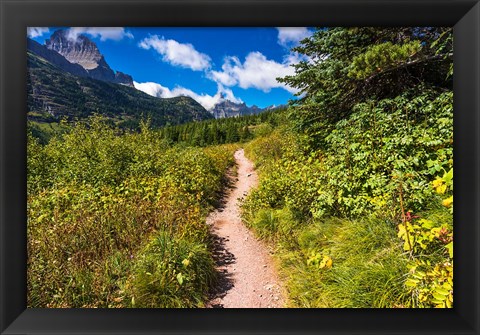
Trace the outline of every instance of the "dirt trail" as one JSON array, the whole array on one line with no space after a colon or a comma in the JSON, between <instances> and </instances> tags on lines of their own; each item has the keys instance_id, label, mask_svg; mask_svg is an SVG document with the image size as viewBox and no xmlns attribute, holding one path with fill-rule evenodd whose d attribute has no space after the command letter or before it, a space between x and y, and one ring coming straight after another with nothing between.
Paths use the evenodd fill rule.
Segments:
<instances>
[{"instance_id":1,"label":"dirt trail","mask_svg":"<svg viewBox=\"0 0 480 335\"><path fill-rule=\"evenodd\" d=\"M220 284L212 296L206 307L221 308L274 308L283 307L284 299L281 286L270 254L267 247L253 235L253 233L241 222L239 203L248 193L250 189L258 184L258 178L252 162L245 157L243 149L234 152L237 165L238 177L229 175L233 186L225 196L224 205L210 214L206 221L211 227L216 243L214 254L220 276Z\"/></svg>"}]
</instances>

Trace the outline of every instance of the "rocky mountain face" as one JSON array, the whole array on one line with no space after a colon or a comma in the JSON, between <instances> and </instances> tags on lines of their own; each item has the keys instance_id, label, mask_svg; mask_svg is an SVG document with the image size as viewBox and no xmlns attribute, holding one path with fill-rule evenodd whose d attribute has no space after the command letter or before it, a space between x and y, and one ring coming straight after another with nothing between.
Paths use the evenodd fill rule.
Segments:
<instances>
[{"instance_id":1,"label":"rocky mountain face","mask_svg":"<svg viewBox=\"0 0 480 335\"><path fill-rule=\"evenodd\" d=\"M129 75L119 71L118 70L115 74L115 78L114 82L118 83L122 83L128 86L133 87L134 87L133 80L132 76Z\"/></svg>"},{"instance_id":2,"label":"rocky mountain face","mask_svg":"<svg viewBox=\"0 0 480 335\"><path fill-rule=\"evenodd\" d=\"M83 35L72 37L64 30L56 30L46 42L45 48L55 52L62 56L72 64L78 65L86 71L88 77L99 80L121 84L133 87L133 80L131 76L120 72L116 72L112 70L99 50L96 44L87 37ZM46 59L55 64L50 58Z\"/></svg>"},{"instance_id":3,"label":"rocky mountain face","mask_svg":"<svg viewBox=\"0 0 480 335\"><path fill-rule=\"evenodd\" d=\"M77 76L85 77L89 76L88 72L80 65L71 63L64 57L55 51L49 49L35 41L29 38L27 40L27 50L47 60L54 65L65 71Z\"/></svg>"},{"instance_id":4,"label":"rocky mountain face","mask_svg":"<svg viewBox=\"0 0 480 335\"><path fill-rule=\"evenodd\" d=\"M227 99L223 99L213 107L210 111L215 118L225 118L241 116L262 113L261 112L276 108L277 107L271 106L264 108L260 108L255 105L249 107L244 103L235 103Z\"/></svg>"},{"instance_id":5,"label":"rocky mountain face","mask_svg":"<svg viewBox=\"0 0 480 335\"><path fill-rule=\"evenodd\" d=\"M96 113L102 115L121 128L128 129L137 129L141 120L150 119L152 127L160 127L168 124L173 125L194 121L199 121L214 118L211 114L191 97L178 97L165 99L153 97L132 87L75 75L50 62L45 58L31 51L27 51L27 105L28 109L27 120L38 123L57 123L64 118L70 121L84 119Z\"/></svg>"}]
</instances>

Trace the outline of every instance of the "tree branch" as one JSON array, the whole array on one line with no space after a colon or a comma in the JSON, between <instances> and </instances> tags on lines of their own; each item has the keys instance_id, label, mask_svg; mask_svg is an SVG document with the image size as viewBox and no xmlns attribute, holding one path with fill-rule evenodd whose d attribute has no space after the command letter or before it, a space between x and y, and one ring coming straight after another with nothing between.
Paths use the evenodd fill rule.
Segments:
<instances>
[{"instance_id":1,"label":"tree branch","mask_svg":"<svg viewBox=\"0 0 480 335\"><path fill-rule=\"evenodd\" d=\"M440 54L424 58L419 59L404 63L400 64L397 66L391 67L384 70L376 73L372 75L364 80L368 83L372 80L377 77L385 74L391 72L404 68L405 68L419 64L425 62L440 60L450 58L450 60L453 56L453 53L450 53L446 54Z\"/></svg>"}]
</instances>

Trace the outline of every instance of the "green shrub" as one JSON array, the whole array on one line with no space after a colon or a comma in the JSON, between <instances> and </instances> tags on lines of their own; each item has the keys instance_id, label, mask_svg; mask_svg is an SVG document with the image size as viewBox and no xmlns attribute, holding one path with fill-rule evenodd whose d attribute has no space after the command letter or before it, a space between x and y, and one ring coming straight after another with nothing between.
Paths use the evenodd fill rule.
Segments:
<instances>
[{"instance_id":1,"label":"green shrub","mask_svg":"<svg viewBox=\"0 0 480 335\"><path fill-rule=\"evenodd\" d=\"M298 223L294 218L292 213L287 209L274 210L270 209L262 209L257 211L251 220L245 220L248 226L254 229L254 230L258 236L264 239L272 241L278 241L290 238L294 232Z\"/></svg>"},{"instance_id":2,"label":"green shrub","mask_svg":"<svg viewBox=\"0 0 480 335\"><path fill-rule=\"evenodd\" d=\"M209 288L215 281L216 275L212 257L206 245L183 238L164 232L158 232L138 257L131 281L132 297L132 307L144 307L148 308L157 307L165 308L196 307L202 306Z\"/></svg>"},{"instance_id":3,"label":"green shrub","mask_svg":"<svg viewBox=\"0 0 480 335\"><path fill-rule=\"evenodd\" d=\"M451 307L453 299L453 259L449 253L453 252L452 218L453 208L453 120L452 93L425 89L421 94L410 91L394 98L357 104L350 115L332 125L332 131L324 140L322 149L312 150L302 136L280 128L263 137L256 138L246 146L246 153L259 166L260 182L258 188L251 192L242 206L244 220L260 237L276 244L277 255L281 260L283 274L287 279L291 305L297 307ZM415 249L404 249L408 239ZM401 233L406 227L410 233L409 237ZM281 227L288 227L286 234L281 232ZM421 226L428 221L428 227Z\"/></svg>"}]
</instances>

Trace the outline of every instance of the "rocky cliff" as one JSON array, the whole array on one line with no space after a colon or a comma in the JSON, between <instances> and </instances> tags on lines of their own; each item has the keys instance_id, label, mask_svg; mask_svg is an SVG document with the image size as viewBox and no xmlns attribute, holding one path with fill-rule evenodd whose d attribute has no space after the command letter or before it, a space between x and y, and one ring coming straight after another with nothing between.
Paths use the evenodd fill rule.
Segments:
<instances>
[{"instance_id":1,"label":"rocky cliff","mask_svg":"<svg viewBox=\"0 0 480 335\"><path fill-rule=\"evenodd\" d=\"M64 57L57 52L49 49L35 41L29 38L27 40L27 49L37 55L47 60L54 65L67 72L77 76L85 77L89 76L88 72L80 65L71 63Z\"/></svg>"},{"instance_id":2,"label":"rocky cliff","mask_svg":"<svg viewBox=\"0 0 480 335\"><path fill-rule=\"evenodd\" d=\"M246 115L257 114L262 112L268 109L271 109L271 106L264 109L258 107L254 105L249 107L244 103L235 103L227 99L223 99L213 107L210 111L216 119L221 118L236 117Z\"/></svg>"},{"instance_id":3,"label":"rocky cliff","mask_svg":"<svg viewBox=\"0 0 480 335\"><path fill-rule=\"evenodd\" d=\"M99 50L96 44L87 37L83 35L74 36L70 36L66 30L56 30L46 42L45 47L48 49L56 52L65 58L70 63L79 65L87 72L88 76L94 79L121 84L134 87L132 77L123 73L112 70Z\"/></svg>"}]
</instances>

